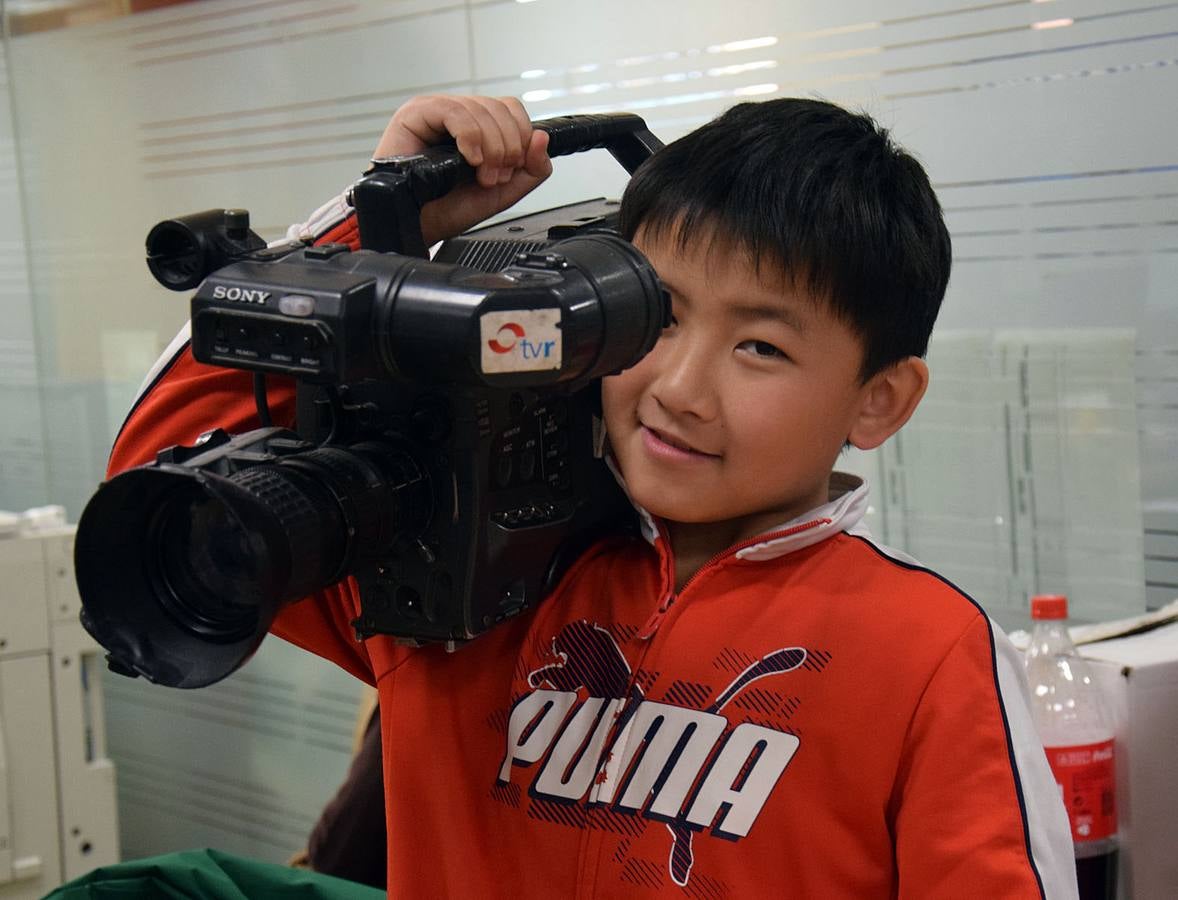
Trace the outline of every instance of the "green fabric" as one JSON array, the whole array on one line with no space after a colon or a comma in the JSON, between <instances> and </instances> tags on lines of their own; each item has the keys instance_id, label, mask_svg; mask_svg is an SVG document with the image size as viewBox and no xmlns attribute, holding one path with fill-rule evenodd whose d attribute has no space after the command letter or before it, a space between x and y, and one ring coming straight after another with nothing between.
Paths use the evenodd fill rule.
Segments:
<instances>
[{"instance_id":1,"label":"green fabric","mask_svg":"<svg viewBox=\"0 0 1178 900\"><path fill-rule=\"evenodd\" d=\"M99 868L51 892L42 900L129 900L136 897L157 900L280 900L379 900L386 895L380 889L313 872L239 857L213 849L183 851Z\"/></svg>"}]
</instances>

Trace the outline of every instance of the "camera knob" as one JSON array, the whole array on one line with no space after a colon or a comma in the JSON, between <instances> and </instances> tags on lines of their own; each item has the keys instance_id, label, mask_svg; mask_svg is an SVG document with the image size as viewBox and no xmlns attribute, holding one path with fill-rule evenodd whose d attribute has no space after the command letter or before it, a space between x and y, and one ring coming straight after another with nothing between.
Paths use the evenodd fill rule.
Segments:
<instances>
[{"instance_id":1,"label":"camera knob","mask_svg":"<svg viewBox=\"0 0 1178 900\"><path fill-rule=\"evenodd\" d=\"M226 209L224 213L223 222L226 233L229 238L236 240L244 239L248 234L250 219L248 210L242 209Z\"/></svg>"}]
</instances>

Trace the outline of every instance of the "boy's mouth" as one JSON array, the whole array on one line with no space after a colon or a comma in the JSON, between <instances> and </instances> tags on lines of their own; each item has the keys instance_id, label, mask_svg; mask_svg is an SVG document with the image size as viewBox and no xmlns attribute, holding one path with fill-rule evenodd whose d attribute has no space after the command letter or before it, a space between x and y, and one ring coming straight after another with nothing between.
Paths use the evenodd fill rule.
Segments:
<instances>
[{"instance_id":1,"label":"boy's mouth","mask_svg":"<svg viewBox=\"0 0 1178 900\"><path fill-rule=\"evenodd\" d=\"M682 453L703 457L718 458L718 455L705 452L694 447L685 441L667 432L639 423L649 439L653 438L657 442Z\"/></svg>"}]
</instances>

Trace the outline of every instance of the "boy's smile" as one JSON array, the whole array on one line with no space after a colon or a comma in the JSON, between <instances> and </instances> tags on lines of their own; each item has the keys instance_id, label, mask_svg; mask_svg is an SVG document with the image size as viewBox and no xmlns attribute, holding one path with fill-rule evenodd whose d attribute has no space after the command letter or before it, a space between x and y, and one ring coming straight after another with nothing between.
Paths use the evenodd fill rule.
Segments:
<instances>
[{"instance_id":1,"label":"boy's smile","mask_svg":"<svg viewBox=\"0 0 1178 900\"><path fill-rule=\"evenodd\" d=\"M709 459L718 459L720 455L708 453L693 446L688 442L678 438L670 431L661 431L640 422L644 444L648 452L653 455L665 459L670 463L678 462L705 461Z\"/></svg>"},{"instance_id":2,"label":"boy's smile","mask_svg":"<svg viewBox=\"0 0 1178 900\"><path fill-rule=\"evenodd\" d=\"M800 515L826 501L830 472L845 441L852 433L869 389L859 378L863 346L855 333L800 287L763 265L761 278L745 253L701 239L680 250L674 233L648 241L640 231L634 242L649 258L673 297L673 320L652 351L634 367L603 382L604 411L612 450L634 502L667 522L674 539L689 532L714 552Z\"/></svg>"}]
</instances>

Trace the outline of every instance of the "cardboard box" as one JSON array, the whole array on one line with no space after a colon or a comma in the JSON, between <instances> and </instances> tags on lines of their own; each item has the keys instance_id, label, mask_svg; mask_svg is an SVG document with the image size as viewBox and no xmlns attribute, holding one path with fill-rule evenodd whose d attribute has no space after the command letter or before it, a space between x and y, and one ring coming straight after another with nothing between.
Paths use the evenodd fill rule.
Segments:
<instances>
[{"instance_id":1,"label":"cardboard box","mask_svg":"<svg viewBox=\"0 0 1178 900\"><path fill-rule=\"evenodd\" d=\"M1078 650L1090 661L1115 717L1116 733L1118 818L1121 841L1119 897L1129 900L1173 900L1178 897L1178 622L1169 622L1129 635L1081 645Z\"/></svg>"}]
</instances>

